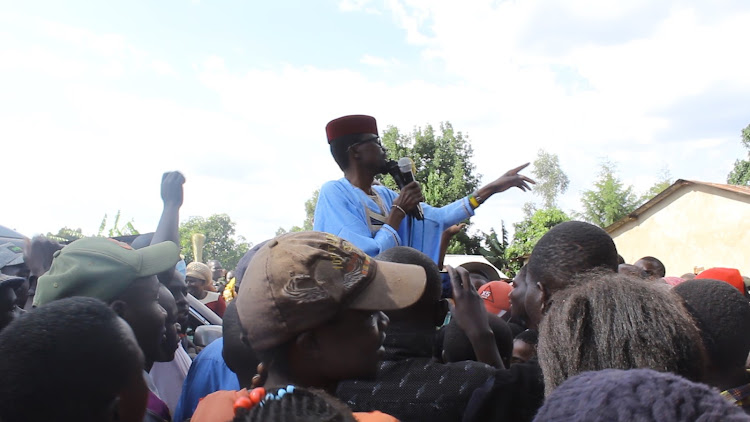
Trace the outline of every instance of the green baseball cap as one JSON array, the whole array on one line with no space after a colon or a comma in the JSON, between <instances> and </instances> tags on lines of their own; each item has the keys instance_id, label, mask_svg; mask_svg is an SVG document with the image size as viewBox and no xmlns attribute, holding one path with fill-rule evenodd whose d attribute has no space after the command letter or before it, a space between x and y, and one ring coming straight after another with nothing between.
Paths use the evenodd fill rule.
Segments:
<instances>
[{"instance_id":1,"label":"green baseball cap","mask_svg":"<svg viewBox=\"0 0 750 422\"><path fill-rule=\"evenodd\" d=\"M179 260L179 247L173 242L167 241L136 250L127 244L112 239L100 237L91 237L77 240L54 253L50 270L39 278L33 305L40 306L55 300L75 296L83 296L97 298L108 303L120 295L136 279L155 275L173 268Z\"/></svg>"}]
</instances>

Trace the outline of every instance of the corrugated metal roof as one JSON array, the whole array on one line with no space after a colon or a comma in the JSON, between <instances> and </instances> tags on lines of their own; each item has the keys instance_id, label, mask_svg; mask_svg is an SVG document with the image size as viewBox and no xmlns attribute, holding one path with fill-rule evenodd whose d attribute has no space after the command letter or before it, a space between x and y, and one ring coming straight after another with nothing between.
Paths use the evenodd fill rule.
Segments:
<instances>
[{"instance_id":1,"label":"corrugated metal roof","mask_svg":"<svg viewBox=\"0 0 750 422\"><path fill-rule=\"evenodd\" d=\"M743 186L723 184L705 182L695 181L687 181L694 184L709 186L721 189L732 192L748 195L750 195L750 186Z\"/></svg>"},{"instance_id":2,"label":"corrugated metal roof","mask_svg":"<svg viewBox=\"0 0 750 422\"><path fill-rule=\"evenodd\" d=\"M631 221L637 220L639 216L669 196L676 191L683 187L691 185L698 185L705 186L726 191L750 196L750 187L715 183L678 179L677 181L653 198L629 214L604 229L610 234L615 230L627 223Z\"/></svg>"}]
</instances>

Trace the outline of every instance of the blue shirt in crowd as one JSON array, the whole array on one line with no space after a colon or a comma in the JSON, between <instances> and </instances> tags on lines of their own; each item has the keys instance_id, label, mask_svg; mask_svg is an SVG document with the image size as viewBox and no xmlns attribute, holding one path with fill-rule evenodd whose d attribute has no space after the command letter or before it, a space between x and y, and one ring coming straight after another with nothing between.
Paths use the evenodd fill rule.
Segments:
<instances>
[{"instance_id":1,"label":"blue shirt in crowd","mask_svg":"<svg viewBox=\"0 0 750 422\"><path fill-rule=\"evenodd\" d=\"M174 422L182 422L192 416L200 399L214 392L221 390L241 390L236 374L229 369L222 356L223 346L223 338L219 338L211 343L199 353L191 365L183 386L181 395L173 418Z\"/></svg>"}]
</instances>

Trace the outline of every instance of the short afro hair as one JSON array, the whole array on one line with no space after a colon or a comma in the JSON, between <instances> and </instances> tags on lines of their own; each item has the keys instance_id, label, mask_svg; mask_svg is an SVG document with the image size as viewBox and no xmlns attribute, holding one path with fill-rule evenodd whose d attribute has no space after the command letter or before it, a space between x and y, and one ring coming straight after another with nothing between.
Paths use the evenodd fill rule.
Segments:
<instances>
[{"instance_id":1,"label":"short afro hair","mask_svg":"<svg viewBox=\"0 0 750 422\"><path fill-rule=\"evenodd\" d=\"M571 421L645 422L702 421L739 421L748 419L741 407L734 405L722 397L713 389L703 384L688 381L681 377L648 369L619 370L609 369L600 371L586 372L571 378L549 395L535 417L534 422Z\"/></svg>"},{"instance_id":2,"label":"short afro hair","mask_svg":"<svg viewBox=\"0 0 750 422\"><path fill-rule=\"evenodd\" d=\"M567 221L559 224L552 228L538 241L533 250L528 263L528 277L535 282L541 283L551 293L560 289L571 283L573 278L578 274L598 268L617 272L618 266L618 254L613 240L603 229L588 223L577 221Z\"/></svg>"},{"instance_id":3,"label":"short afro hair","mask_svg":"<svg viewBox=\"0 0 750 422\"><path fill-rule=\"evenodd\" d=\"M703 342L711 362L716 367L720 369L730 369L743 368L750 350L750 302L735 288L726 282L708 279L695 279L686 281L674 287L673 291L684 300L685 306L701 330Z\"/></svg>"},{"instance_id":4,"label":"short afro hair","mask_svg":"<svg viewBox=\"0 0 750 422\"><path fill-rule=\"evenodd\" d=\"M649 255L638 260L639 261L644 261L650 263L654 268L653 275L659 277L665 277L666 271L664 264L658 259Z\"/></svg>"},{"instance_id":5,"label":"short afro hair","mask_svg":"<svg viewBox=\"0 0 750 422\"><path fill-rule=\"evenodd\" d=\"M516 336L514 340L522 341L528 344L536 346L538 342L538 332L533 329L527 329Z\"/></svg>"},{"instance_id":6,"label":"short afro hair","mask_svg":"<svg viewBox=\"0 0 750 422\"><path fill-rule=\"evenodd\" d=\"M0 420L5 422L67 420L90 421L102 417L117 397L135 378L142 376L143 356L132 334L123 330L127 325L104 303L94 298L75 297L55 301L32 311L10 324L0 335Z\"/></svg>"}]
</instances>

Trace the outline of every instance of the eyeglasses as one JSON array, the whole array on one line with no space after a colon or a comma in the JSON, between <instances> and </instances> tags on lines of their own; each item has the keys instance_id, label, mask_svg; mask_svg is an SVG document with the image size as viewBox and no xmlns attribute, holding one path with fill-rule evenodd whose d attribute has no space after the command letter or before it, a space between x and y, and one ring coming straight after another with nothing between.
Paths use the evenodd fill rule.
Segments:
<instances>
[{"instance_id":1,"label":"eyeglasses","mask_svg":"<svg viewBox=\"0 0 750 422\"><path fill-rule=\"evenodd\" d=\"M347 152L356 146L370 142L375 142L381 149L385 151L386 149L382 144L382 143L379 137L375 138L374 138L358 142L352 144L347 148Z\"/></svg>"}]
</instances>

